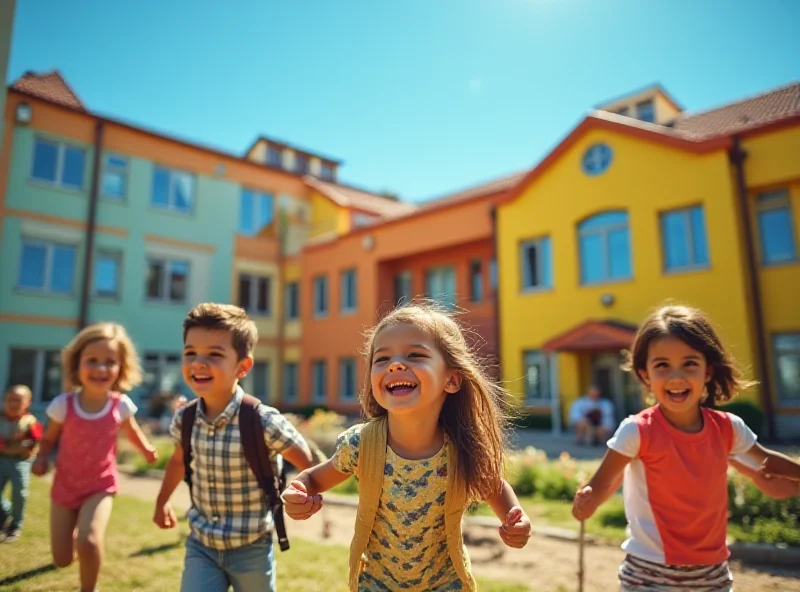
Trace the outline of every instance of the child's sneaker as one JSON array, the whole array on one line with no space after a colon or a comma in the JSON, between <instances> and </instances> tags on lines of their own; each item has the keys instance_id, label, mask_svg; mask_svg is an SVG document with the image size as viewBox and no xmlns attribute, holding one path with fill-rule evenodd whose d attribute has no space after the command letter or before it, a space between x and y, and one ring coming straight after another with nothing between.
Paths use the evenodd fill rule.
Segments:
<instances>
[{"instance_id":1,"label":"child's sneaker","mask_svg":"<svg viewBox=\"0 0 800 592\"><path fill-rule=\"evenodd\" d=\"M6 536L3 542L7 543L11 543L16 541L20 538L21 534L21 530L18 528L9 528L7 531Z\"/></svg>"}]
</instances>

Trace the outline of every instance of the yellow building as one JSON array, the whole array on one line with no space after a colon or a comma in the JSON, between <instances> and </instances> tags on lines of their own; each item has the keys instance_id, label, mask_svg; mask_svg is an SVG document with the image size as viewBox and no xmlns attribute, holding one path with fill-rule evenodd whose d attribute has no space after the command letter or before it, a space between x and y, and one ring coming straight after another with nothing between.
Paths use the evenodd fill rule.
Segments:
<instances>
[{"instance_id":1,"label":"yellow building","mask_svg":"<svg viewBox=\"0 0 800 592\"><path fill-rule=\"evenodd\" d=\"M571 402L595 382L615 404L617 421L644 405L636 383L620 369L621 351L629 346L637 325L650 310L670 299L707 310L738 361L761 386L740 396L765 411L767 433L783 437L800 436L800 269L797 234L800 223L800 84L794 84L733 104L697 114L686 113L658 86L606 104L589 114L509 195L497 210L500 342L503 373L509 387L531 413L553 417L555 430L564 425Z\"/></svg>"}]
</instances>

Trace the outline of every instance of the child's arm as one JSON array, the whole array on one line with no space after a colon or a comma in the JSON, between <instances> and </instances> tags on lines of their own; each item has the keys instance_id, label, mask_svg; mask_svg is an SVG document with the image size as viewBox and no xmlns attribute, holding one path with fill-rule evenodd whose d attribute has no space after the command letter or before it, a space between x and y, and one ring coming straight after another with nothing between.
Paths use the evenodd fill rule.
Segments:
<instances>
[{"instance_id":1,"label":"child's arm","mask_svg":"<svg viewBox=\"0 0 800 592\"><path fill-rule=\"evenodd\" d=\"M296 467L301 470L307 469L313 466L314 463L311 451L304 439L301 443L294 443L280 453L284 458L290 462Z\"/></svg>"},{"instance_id":2,"label":"child's arm","mask_svg":"<svg viewBox=\"0 0 800 592\"><path fill-rule=\"evenodd\" d=\"M322 506L322 493L345 481L350 476L335 469L333 458L324 463L304 470L295 478L281 495L287 515L296 520L303 520L307 519L317 512Z\"/></svg>"},{"instance_id":3,"label":"child's arm","mask_svg":"<svg viewBox=\"0 0 800 592\"><path fill-rule=\"evenodd\" d=\"M48 458L60 435L61 428L63 424L52 419L48 423L40 444L38 455L31 468L34 475L41 476L46 475L48 468Z\"/></svg>"},{"instance_id":4,"label":"child's arm","mask_svg":"<svg viewBox=\"0 0 800 592\"><path fill-rule=\"evenodd\" d=\"M170 497L183 479L185 471L183 450L181 445L177 444L166 466L164 475L159 493L157 497L155 511L153 521L161 528L172 528L176 526L177 522L176 515L169 502Z\"/></svg>"},{"instance_id":5,"label":"child's arm","mask_svg":"<svg viewBox=\"0 0 800 592\"><path fill-rule=\"evenodd\" d=\"M759 465L748 459L744 459L739 457L730 457L729 464L740 473L752 480L754 485L766 495L774 499L787 499L796 496L800 496L800 482L793 481L782 478L769 478L763 475L758 469Z\"/></svg>"},{"instance_id":6,"label":"child's arm","mask_svg":"<svg viewBox=\"0 0 800 592\"><path fill-rule=\"evenodd\" d=\"M575 518L582 521L591 517L600 505L606 501L619 487L623 472L632 459L612 449L608 449L598 469L587 485L580 489L575 495L572 513Z\"/></svg>"},{"instance_id":7,"label":"child's arm","mask_svg":"<svg viewBox=\"0 0 800 592\"><path fill-rule=\"evenodd\" d=\"M502 522L499 532L502 539L506 545L516 548L521 548L526 545L531 535L531 526L530 519L522 509L517 497L509 483L503 478L500 491L497 496L483 499L490 506L496 515Z\"/></svg>"},{"instance_id":8,"label":"child's arm","mask_svg":"<svg viewBox=\"0 0 800 592\"><path fill-rule=\"evenodd\" d=\"M144 456L148 463L152 464L157 461L158 456L156 448L151 445L133 416L123 422L122 425L128 439Z\"/></svg>"}]
</instances>

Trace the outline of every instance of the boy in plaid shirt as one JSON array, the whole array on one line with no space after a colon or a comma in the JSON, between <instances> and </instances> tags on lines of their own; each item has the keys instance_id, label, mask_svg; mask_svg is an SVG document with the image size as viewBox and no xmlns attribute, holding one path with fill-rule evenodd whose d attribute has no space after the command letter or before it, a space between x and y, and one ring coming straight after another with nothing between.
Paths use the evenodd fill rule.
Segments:
<instances>
[{"instance_id":1,"label":"boy in plaid shirt","mask_svg":"<svg viewBox=\"0 0 800 592\"><path fill-rule=\"evenodd\" d=\"M273 518L268 502L243 454L239 428L239 410L243 393L238 381L244 378L253 365L253 350L258 340L257 329L243 309L231 305L206 303L192 309L184 321L183 377L199 400L191 438L192 504L187 516L191 532L187 540L181 592L226 592L231 584L235 591L276 591L275 562L272 541ZM270 453L274 474L280 474L281 455L302 470L313 465L310 449L301 435L276 409L262 404L259 408L266 443ZM170 429L176 447L167 466L156 504L154 521L160 528L174 528L177 518L168 500L184 476L184 457L181 443L183 407L175 413Z\"/></svg>"},{"instance_id":2,"label":"boy in plaid shirt","mask_svg":"<svg viewBox=\"0 0 800 592\"><path fill-rule=\"evenodd\" d=\"M32 396L31 390L26 385L13 385L6 391L4 399L4 409L0 417L0 541L13 542L20 538L28 492L32 457L37 450L42 434L42 428L35 416L28 412ZM11 483L11 504L1 495L7 482Z\"/></svg>"}]
</instances>

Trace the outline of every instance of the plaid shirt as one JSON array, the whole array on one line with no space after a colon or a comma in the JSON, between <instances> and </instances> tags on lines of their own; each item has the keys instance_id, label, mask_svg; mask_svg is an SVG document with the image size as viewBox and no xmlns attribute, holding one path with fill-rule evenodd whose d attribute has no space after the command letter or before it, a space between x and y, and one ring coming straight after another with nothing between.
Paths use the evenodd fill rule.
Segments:
<instances>
[{"instance_id":1,"label":"plaid shirt","mask_svg":"<svg viewBox=\"0 0 800 592\"><path fill-rule=\"evenodd\" d=\"M220 416L212 423L204 414L202 401L198 402L192 437L192 490L193 504L187 515L192 534L205 546L220 550L230 550L249 544L272 532L273 520L267 497L262 491L243 454L239 428L239 410L243 394L242 388L237 386L235 395ZM279 474L283 461L279 454L293 444L307 448L307 444L291 423L274 408L263 404L258 407L275 474ZM175 414L170 427L170 433L177 446L181 443L182 409Z\"/></svg>"}]
</instances>

